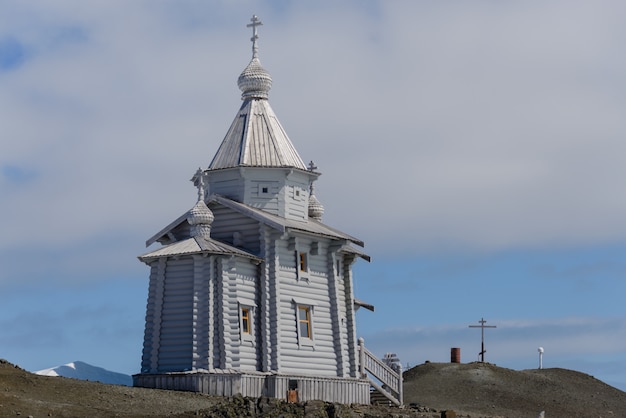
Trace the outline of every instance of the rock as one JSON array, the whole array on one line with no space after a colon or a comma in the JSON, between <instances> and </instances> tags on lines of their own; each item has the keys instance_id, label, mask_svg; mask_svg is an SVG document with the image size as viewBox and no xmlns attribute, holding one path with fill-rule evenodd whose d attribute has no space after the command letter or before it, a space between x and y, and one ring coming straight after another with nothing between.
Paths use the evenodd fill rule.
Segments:
<instances>
[{"instance_id":1,"label":"rock","mask_svg":"<svg viewBox=\"0 0 626 418\"><path fill-rule=\"evenodd\" d=\"M324 418L328 417L326 409L326 403L323 401L315 400L305 402L304 407L304 418Z\"/></svg>"}]
</instances>

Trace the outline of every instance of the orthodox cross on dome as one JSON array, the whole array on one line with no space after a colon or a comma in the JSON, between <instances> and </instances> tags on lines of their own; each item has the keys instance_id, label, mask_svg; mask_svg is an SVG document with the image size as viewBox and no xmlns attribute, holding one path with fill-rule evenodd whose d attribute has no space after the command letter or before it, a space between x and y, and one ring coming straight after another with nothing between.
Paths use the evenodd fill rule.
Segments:
<instances>
[{"instance_id":1,"label":"orthodox cross on dome","mask_svg":"<svg viewBox=\"0 0 626 418\"><path fill-rule=\"evenodd\" d=\"M469 325L470 328L481 328L481 351L479 354L481 358L481 362L484 362L484 355L486 351L484 347L484 329L487 328L496 328L496 326L491 326L485 325L487 321L483 319L482 317L480 321L477 321L481 324L479 325Z\"/></svg>"},{"instance_id":2,"label":"orthodox cross on dome","mask_svg":"<svg viewBox=\"0 0 626 418\"><path fill-rule=\"evenodd\" d=\"M198 201L202 200L204 199L205 191L204 172L201 168L198 168L198 169L192 179L193 182L194 180L194 184L198 189Z\"/></svg>"},{"instance_id":3,"label":"orthodox cross on dome","mask_svg":"<svg viewBox=\"0 0 626 418\"><path fill-rule=\"evenodd\" d=\"M252 47L253 54L253 58L257 57L258 53L258 46L256 40L257 42L258 37L257 30L257 26L259 26L264 25L256 15L252 15L254 16L250 19L252 23L246 25L246 27L252 27L253 33L251 40L253 44Z\"/></svg>"},{"instance_id":4,"label":"orthodox cross on dome","mask_svg":"<svg viewBox=\"0 0 626 418\"><path fill-rule=\"evenodd\" d=\"M312 160L311 160L309 164L308 165L308 171L310 171L312 172L318 168ZM310 188L310 194L313 195L314 191L314 187L313 183L311 183Z\"/></svg>"}]
</instances>

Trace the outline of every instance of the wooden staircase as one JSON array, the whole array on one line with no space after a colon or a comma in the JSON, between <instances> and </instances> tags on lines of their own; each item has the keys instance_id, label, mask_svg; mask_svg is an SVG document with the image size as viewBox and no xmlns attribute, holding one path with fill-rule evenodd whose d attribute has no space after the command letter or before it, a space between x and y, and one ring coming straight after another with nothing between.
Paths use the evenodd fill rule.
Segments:
<instances>
[{"instance_id":1,"label":"wooden staircase","mask_svg":"<svg viewBox=\"0 0 626 418\"><path fill-rule=\"evenodd\" d=\"M403 406L402 373L402 368L399 362L388 364L374 356L370 351L366 349L363 338L360 338L358 342L359 352L359 367L361 376L369 379L372 389L370 392L370 403L383 404L393 404L400 407Z\"/></svg>"}]
</instances>

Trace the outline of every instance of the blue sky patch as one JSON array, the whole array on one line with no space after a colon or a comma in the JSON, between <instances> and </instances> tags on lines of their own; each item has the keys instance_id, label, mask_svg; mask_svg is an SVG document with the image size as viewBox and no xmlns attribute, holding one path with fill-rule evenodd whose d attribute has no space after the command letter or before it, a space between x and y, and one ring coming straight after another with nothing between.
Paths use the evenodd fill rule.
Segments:
<instances>
[{"instance_id":1,"label":"blue sky patch","mask_svg":"<svg viewBox=\"0 0 626 418\"><path fill-rule=\"evenodd\" d=\"M37 173L35 170L27 169L14 165L7 164L0 167L0 172L4 178L15 184L23 184L31 181L37 177Z\"/></svg>"},{"instance_id":2,"label":"blue sky patch","mask_svg":"<svg viewBox=\"0 0 626 418\"><path fill-rule=\"evenodd\" d=\"M0 71L6 71L14 69L20 66L25 60L26 52L22 44L16 39L12 37L6 37L0 40Z\"/></svg>"}]
</instances>

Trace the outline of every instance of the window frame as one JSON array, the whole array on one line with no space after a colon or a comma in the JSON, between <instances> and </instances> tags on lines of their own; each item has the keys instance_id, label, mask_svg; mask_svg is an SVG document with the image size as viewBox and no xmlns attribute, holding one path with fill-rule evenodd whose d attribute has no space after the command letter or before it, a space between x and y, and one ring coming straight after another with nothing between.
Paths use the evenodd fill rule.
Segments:
<instances>
[{"instance_id":1,"label":"window frame","mask_svg":"<svg viewBox=\"0 0 626 418\"><path fill-rule=\"evenodd\" d=\"M301 252L298 252L298 260L297 258L298 264L298 271L302 273L308 273L309 270L308 265L308 253L303 251L299 251Z\"/></svg>"},{"instance_id":2,"label":"window frame","mask_svg":"<svg viewBox=\"0 0 626 418\"><path fill-rule=\"evenodd\" d=\"M297 319L298 325L298 332L299 338L304 338L312 340L311 314L311 307L307 305L298 305L297 308L298 315ZM303 325L306 326L305 330L307 334L303 333ZM304 312L304 318L301 317Z\"/></svg>"},{"instance_id":3,"label":"window frame","mask_svg":"<svg viewBox=\"0 0 626 418\"><path fill-rule=\"evenodd\" d=\"M313 347L315 344L315 327L314 323L315 305L312 301L297 299L293 298L292 301L294 305L295 322L297 339L299 347ZM301 335L301 324L306 322L308 329L308 336ZM306 319L302 320L300 316L301 309L306 312Z\"/></svg>"},{"instance_id":4,"label":"window frame","mask_svg":"<svg viewBox=\"0 0 626 418\"><path fill-rule=\"evenodd\" d=\"M303 280L308 282L308 275L310 271L309 264L310 259L309 252L296 250L294 251L295 263L295 271L297 280Z\"/></svg>"},{"instance_id":5,"label":"window frame","mask_svg":"<svg viewBox=\"0 0 626 418\"><path fill-rule=\"evenodd\" d=\"M250 308L246 306L240 306L241 324L241 330L242 334L244 334L251 335L252 331L251 326L251 321Z\"/></svg>"},{"instance_id":6,"label":"window frame","mask_svg":"<svg viewBox=\"0 0 626 418\"><path fill-rule=\"evenodd\" d=\"M255 325L254 320L254 314L256 306L252 301L247 301L238 300L238 307L239 329L240 341L242 342L246 341L250 342L254 345L255 341L255 337L254 328ZM247 321L247 328L248 332L245 332L244 323L244 319L248 320ZM247 317L244 317L244 310L247 314Z\"/></svg>"},{"instance_id":7,"label":"window frame","mask_svg":"<svg viewBox=\"0 0 626 418\"><path fill-rule=\"evenodd\" d=\"M336 255L335 260L335 273L338 278L343 278L343 259L341 255Z\"/></svg>"},{"instance_id":8,"label":"window frame","mask_svg":"<svg viewBox=\"0 0 626 418\"><path fill-rule=\"evenodd\" d=\"M304 201L304 189L303 189L300 187L294 185L293 188L293 195L292 195L294 200L300 202L300 201Z\"/></svg>"}]
</instances>

